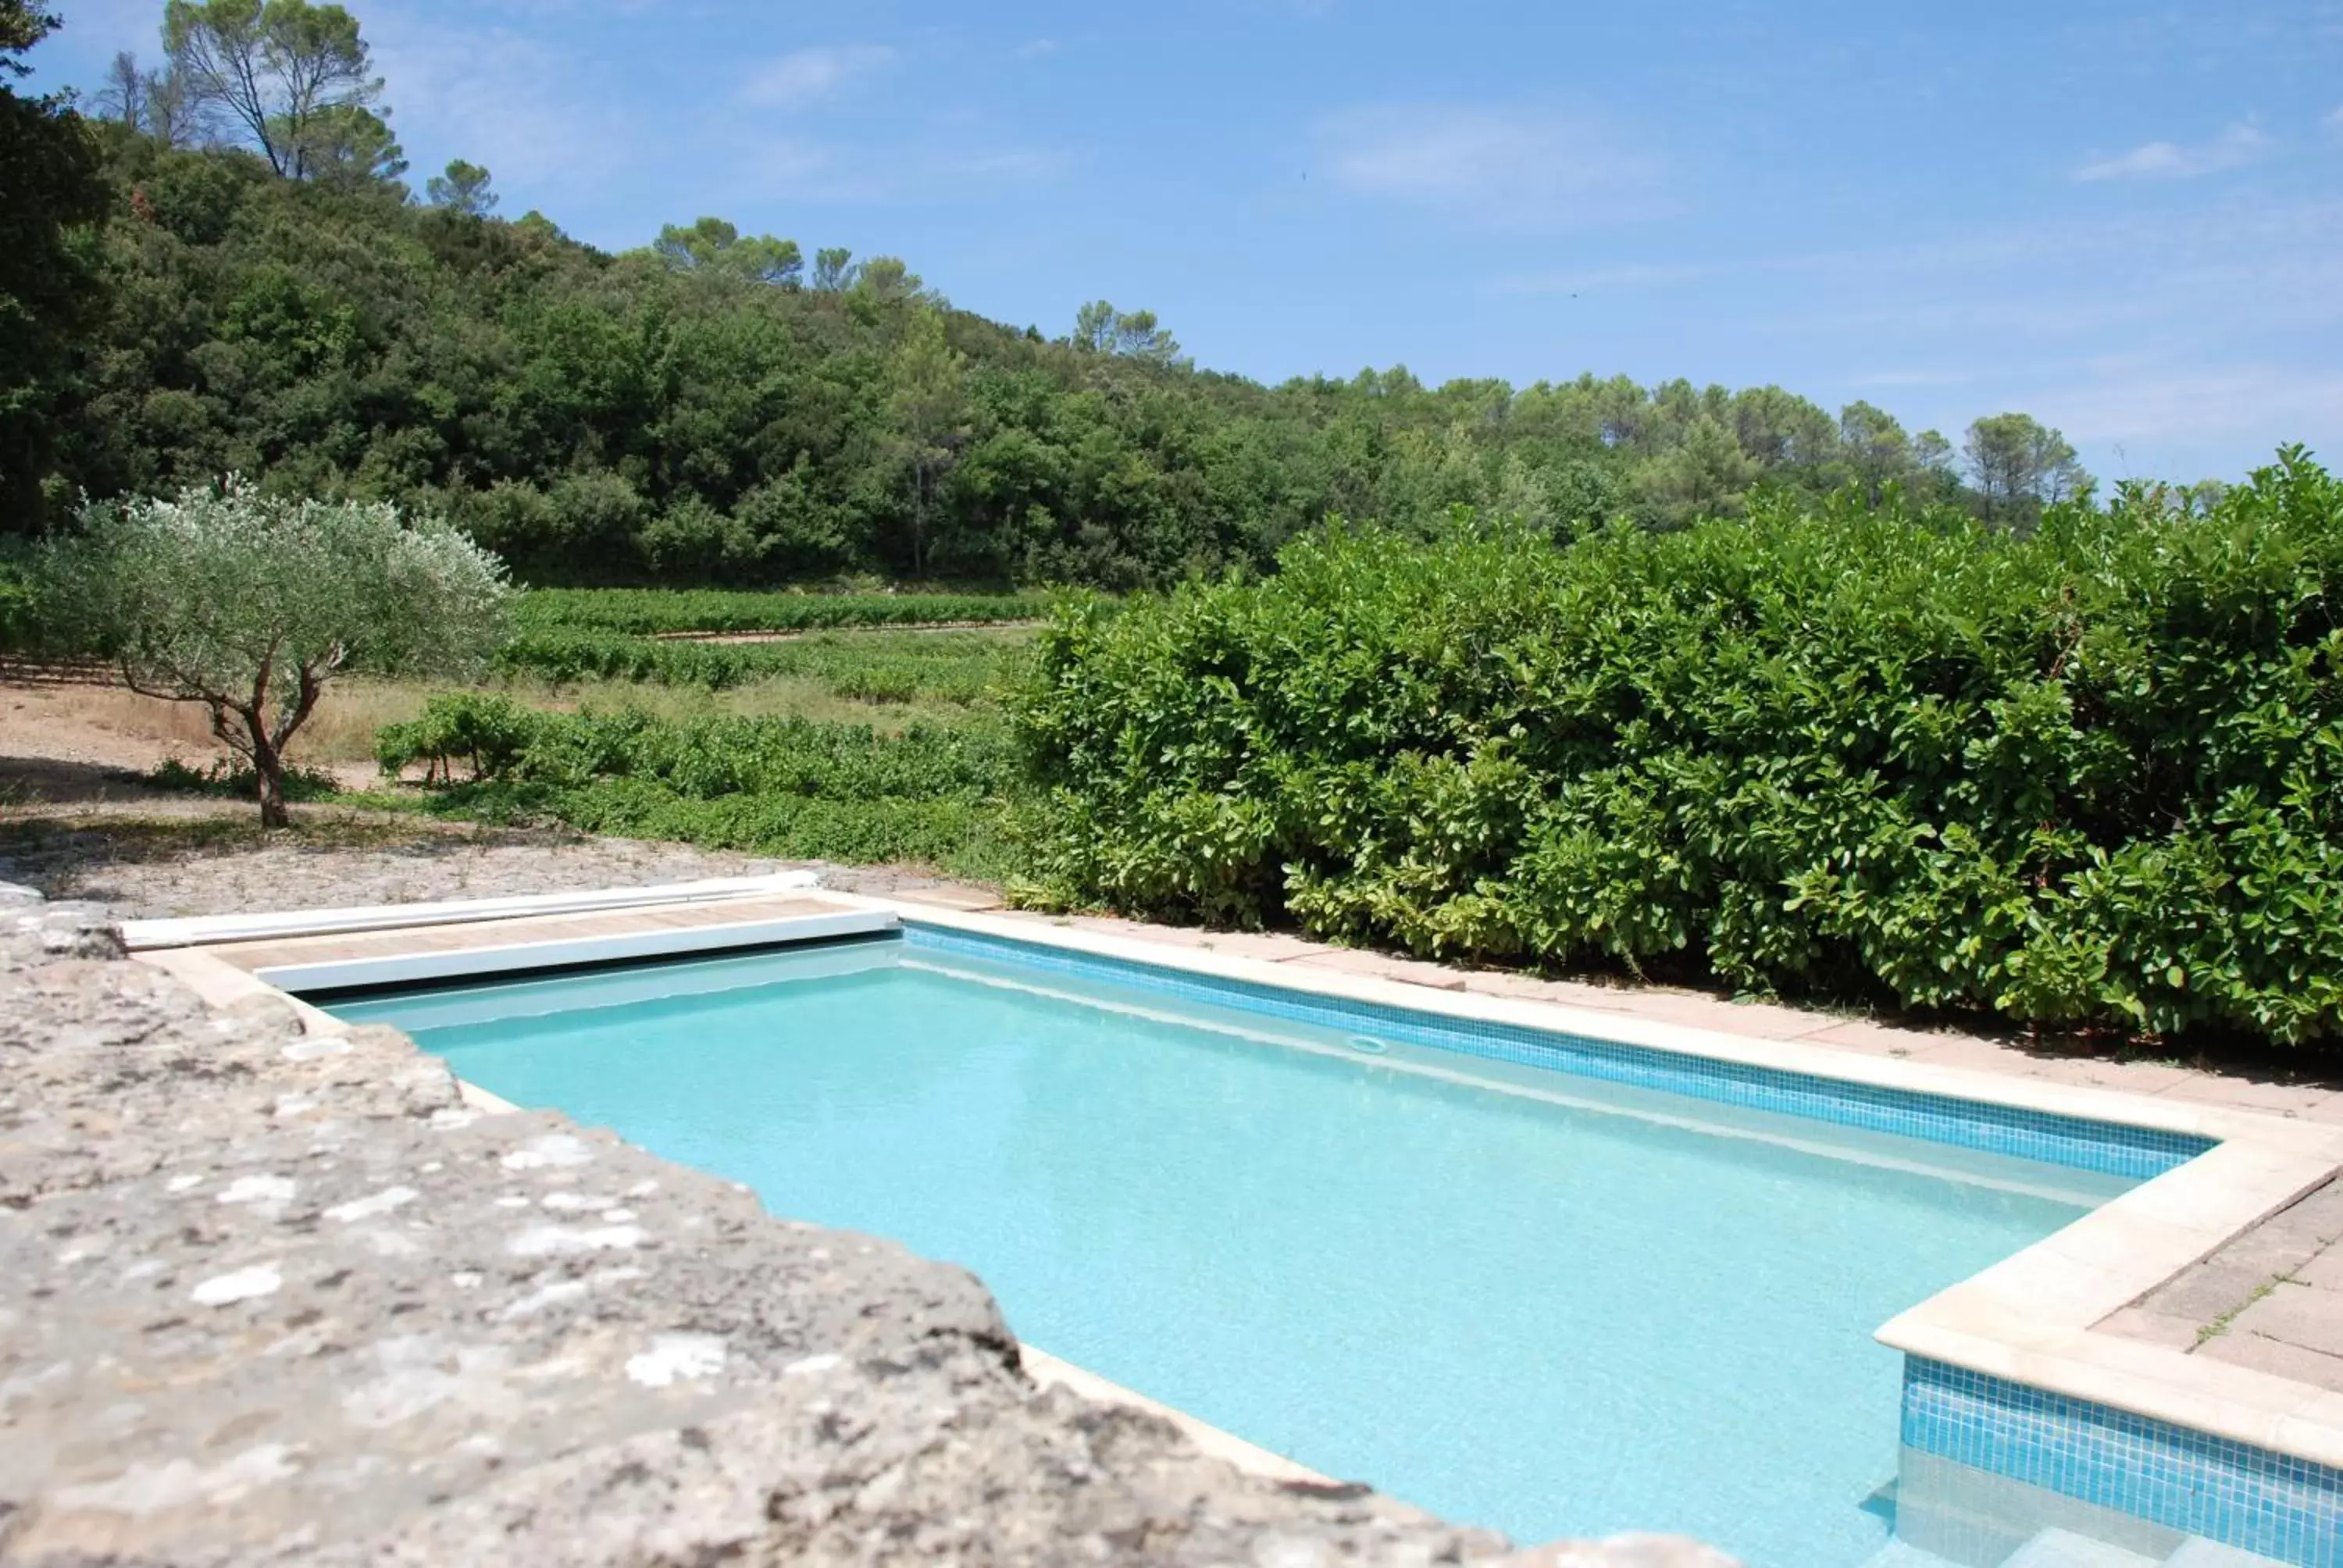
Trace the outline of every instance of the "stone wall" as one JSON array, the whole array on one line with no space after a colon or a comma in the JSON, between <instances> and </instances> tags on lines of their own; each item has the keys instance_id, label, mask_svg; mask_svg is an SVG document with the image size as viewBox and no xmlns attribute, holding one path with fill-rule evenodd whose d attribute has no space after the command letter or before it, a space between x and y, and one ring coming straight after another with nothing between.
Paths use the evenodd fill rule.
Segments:
<instances>
[{"instance_id":1,"label":"stone wall","mask_svg":"<svg viewBox=\"0 0 2343 1568\"><path fill-rule=\"evenodd\" d=\"M1205 1457L1157 1417L1035 1388L994 1302L975 1278L876 1240L769 1218L746 1190L669 1163L553 1114L483 1115L463 1106L448 1071L387 1029L308 1036L293 1009L269 998L216 1012L169 975L126 958L100 909L24 901L0 910L0 1560L40 1563L900 1562L1420 1564L1506 1560L1502 1538L1435 1522L1361 1489L1275 1485ZM1539 1548L1509 1560L1598 1568L1725 1562L1682 1542Z\"/></svg>"}]
</instances>

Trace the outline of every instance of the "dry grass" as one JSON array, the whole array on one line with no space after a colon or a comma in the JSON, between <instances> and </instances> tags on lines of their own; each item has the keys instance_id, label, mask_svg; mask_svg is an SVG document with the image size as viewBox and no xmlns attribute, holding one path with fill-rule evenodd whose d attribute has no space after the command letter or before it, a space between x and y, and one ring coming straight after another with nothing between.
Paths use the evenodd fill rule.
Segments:
<instances>
[{"instance_id":1,"label":"dry grass","mask_svg":"<svg viewBox=\"0 0 2343 1568\"><path fill-rule=\"evenodd\" d=\"M297 764L319 767L371 759L375 732L385 724L411 719L419 713L432 688L417 684L348 680L328 684L315 712L297 734L288 750ZM145 696L117 686L91 686L76 693L74 706L78 718L121 735L153 742L159 752L184 757L215 755L219 748L212 736L207 710L199 703L171 702Z\"/></svg>"},{"instance_id":2,"label":"dry grass","mask_svg":"<svg viewBox=\"0 0 2343 1568\"><path fill-rule=\"evenodd\" d=\"M558 698L546 689L515 685L508 689L519 700L541 707L633 708L669 722L704 717L800 718L817 721L868 724L882 734L896 734L918 721L948 724L966 723L967 709L948 704L925 702L876 703L836 696L817 677L777 676L719 691L618 681L590 682L565 689Z\"/></svg>"},{"instance_id":3,"label":"dry grass","mask_svg":"<svg viewBox=\"0 0 2343 1568\"><path fill-rule=\"evenodd\" d=\"M815 674L779 674L719 691L622 680L593 680L563 686L523 678L486 685L531 707L556 711L638 709L669 723L715 717L801 718L817 721L865 724L891 736L920 722L950 727L968 722L966 707L930 699L880 703L840 697ZM208 713L200 703L172 703L77 673L46 686L73 724L109 733L130 745L97 749L96 761L139 771L168 758L202 769L223 758L223 749L212 736ZM370 779L376 735L385 725L414 719L442 684L351 678L332 682L288 749L295 766L332 773L347 788L365 788ZM91 759L90 752L65 751L62 754Z\"/></svg>"},{"instance_id":4,"label":"dry grass","mask_svg":"<svg viewBox=\"0 0 2343 1568\"><path fill-rule=\"evenodd\" d=\"M962 709L918 702L879 704L839 698L810 677L778 677L720 691L621 681L591 681L557 689L541 682L515 681L493 687L529 706L552 710L636 709L669 723L709 717L799 717L819 720L870 724L882 733L895 734L920 721L948 723L965 717ZM417 717L428 697L446 686L351 679L330 685L288 749L296 765L327 769L371 761L376 734L383 726ZM73 705L77 718L104 729L152 744L157 755L200 762L220 753L201 704L168 702L110 685L76 689Z\"/></svg>"}]
</instances>

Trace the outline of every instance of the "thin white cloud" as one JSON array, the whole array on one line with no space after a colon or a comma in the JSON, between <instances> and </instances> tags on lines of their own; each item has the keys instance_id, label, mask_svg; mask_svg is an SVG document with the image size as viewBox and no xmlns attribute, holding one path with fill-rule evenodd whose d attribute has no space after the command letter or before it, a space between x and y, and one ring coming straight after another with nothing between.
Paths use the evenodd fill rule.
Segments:
<instances>
[{"instance_id":1,"label":"thin white cloud","mask_svg":"<svg viewBox=\"0 0 2343 1568\"><path fill-rule=\"evenodd\" d=\"M1061 149L1012 147L950 155L935 160L932 172L948 176L986 178L1015 182L1041 181L1056 177L1069 167L1071 159Z\"/></svg>"},{"instance_id":2,"label":"thin white cloud","mask_svg":"<svg viewBox=\"0 0 2343 1568\"><path fill-rule=\"evenodd\" d=\"M2209 437L2251 437L2266 441L2272 451L2283 441L2304 440L2315 444L2343 430L2343 375L2322 368L2263 362L2108 366L2075 385L2043 387L2026 405L2076 440L2105 444L2200 441Z\"/></svg>"},{"instance_id":3,"label":"thin white cloud","mask_svg":"<svg viewBox=\"0 0 2343 1568\"><path fill-rule=\"evenodd\" d=\"M1361 196L1453 211L1512 226L1583 226L1654 217L1674 209L1664 190L1660 161L1598 116L1539 108L1391 104L1326 116L1313 127L1319 166L1337 186Z\"/></svg>"},{"instance_id":4,"label":"thin white cloud","mask_svg":"<svg viewBox=\"0 0 2343 1568\"><path fill-rule=\"evenodd\" d=\"M1893 388L1937 387L1965 385L1976 378L1971 373L1962 371L1906 368L1879 370L1856 374L1849 378L1850 385L1865 388Z\"/></svg>"},{"instance_id":5,"label":"thin white cloud","mask_svg":"<svg viewBox=\"0 0 2343 1568\"><path fill-rule=\"evenodd\" d=\"M726 176L716 188L722 202L741 204L777 201L865 205L913 201L928 204L1008 186L1039 184L1057 177L1073 166L1071 156L1046 147L968 147L930 139L885 143L764 135L742 126L726 140L721 164Z\"/></svg>"},{"instance_id":6,"label":"thin white cloud","mask_svg":"<svg viewBox=\"0 0 2343 1568\"><path fill-rule=\"evenodd\" d=\"M2059 237L2041 231L1968 232L1945 238L1817 251L1754 255L1742 252L1725 258L1695 261L1627 261L1578 269L1515 274L1492 278L1489 292L1501 295L1576 295L1584 292L1682 288L1727 278L1855 273L1871 276L1974 271L1977 268L2033 260L2061 245Z\"/></svg>"},{"instance_id":7,"label":"thin white cloud","mask_svg":"<svg viewBox=\"0 0 2343 1568\"><path fill-rule=\"evenodd\" d=\"M2264 156L2274 146L2270 138L2250 124L2235 124L2207 141L2194 144L2152 141L2116 156L2087 162L2075 172L2075 179L2085 182L2117 180L2177 180L2195 178L2240 166Z\"/></svg>"},{"instance_id":8,"label":"thin white cloud","mask_svg":"<svg viewBox=\"0 0 2343 1568\"><path fill-rule=\"evenodd\" d=\"M1965 336L1993 329L2065 338L2142 320L2177 330L2208 322L2317 325L2343 322L2343 200L2273 204L2239 193L2197 209L2197 221L2177 225L2167 211L2077 214L2035 224L1828 250L1746 255L1692 261L1628 260L1569 271L1498 276L1485 286L1495 296L1531 296L1636 290L1689 292L1730 286L1743 301L1745 329L1754 332L1929 332Z\"/></svg>"},{"instance_id":9,"label":"thin white cloud","mask_svg":"<svg viewBox=\"0 0 2343 1568\"><path fill-rule=\"evenodd\" d=\"M833 96L853 79L879 70L892 61L896 52L888 45L866 44L801 48L769 60L753 70L739 92L743 101L767 108L799 109Z\"/></svg>"},{"instance_id":10,"label":"thin white cloud","mask_svg":"<svg viewBox=\"0 0 2343 1568\"><path fill-rule=\"evenodd\" d=\"M591 65L538 38L503 26L450 28L424 19L403 8L387 8L368 19L376 66L387 82L387 98L396 108L392 126L414 153L427 145L489 167L510 211L539 204L547 195L598 186L642 146L629 112L609 108L610 95ZM417 181L437 163L417 158ZM591 159L579 156L581 146L595 149Z\"/></svg>"},{"instance_id":11,"label":"thin white cloud","mask_svg":"<svg viewBox=\"0 0 2343 1568\"><path fill-rule=\"evenodd\" d=\"M1495 279L1490 284L1491 292L1508 295L1576 295L1611 290L1664 288L1705 282L1747 266L1745 260L1732 266L1706 263L1634 262L1578 270L1517 275Z\"/></svg>"},{"instance_id":12,"label":"thin white cloud","mask_svg":"<svg viewBox=\"0 0 2343 1568\"><path fill-rule=\"evenodd\" d=\"M1059 53L1062 46L1057 40L1048 37L1035 37L1011 50L1011 57L1021 60L1041 58Z\"/></svg>"},{"instance_id":13,"label":"thin white cloud","mask_svg":"<svg viewBox=\"0 0 2343 1568\"><path fill-rule=\"evenodd\" d=\"M2322 119L2322 125L2333 129L2343 130L2343 106L2339 106Z\"/></svg>"}]
</instances>

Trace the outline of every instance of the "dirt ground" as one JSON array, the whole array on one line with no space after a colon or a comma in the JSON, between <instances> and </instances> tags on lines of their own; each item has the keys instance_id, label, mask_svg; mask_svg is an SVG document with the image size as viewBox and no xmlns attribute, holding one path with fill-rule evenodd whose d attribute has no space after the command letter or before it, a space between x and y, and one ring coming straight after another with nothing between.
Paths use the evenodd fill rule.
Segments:
<instances>
[{"instance_id":1,"label":"dirt ground","mask_svg":"<svg viewBox=\"0 0 2343 1568\"><path fill-rule=\"evenodd\" d=\"M137 779L169 759L202 770L229 756L210 732L208 717L202 706L145 697L112 683L0 664L0 812L25 807L169 801L184 802L187 798L147 789ZM352 710L376 705L362 689L311 720L316 733L296 740L293 759L299 765L327 771L347 786L362 787L376 782L377 771L349 734L362 721L371 729L376 716Z\"/></svg>"},{"instance_id":2,"label":"dirt ground","mask_svg":"<svg viewBox=\"0 0 2343 1568\"><path fill-rule=\"evenodd\" d=\"M15 795L10 806L152 798L156 792L138 788L130 779L172 758L194 767L206 767L221 749L206 737L192 736L166 713L139 714L128 699L136 695L114 689L11 671L0 675L0 789Z\"/></svg>"}]
</instances>

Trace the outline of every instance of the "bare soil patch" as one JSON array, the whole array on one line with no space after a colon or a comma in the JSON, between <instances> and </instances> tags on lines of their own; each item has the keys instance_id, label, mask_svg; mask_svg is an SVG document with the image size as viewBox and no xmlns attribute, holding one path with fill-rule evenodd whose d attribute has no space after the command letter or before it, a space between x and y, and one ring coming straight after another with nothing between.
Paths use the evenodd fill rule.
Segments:
<instances>
[{"instance_id":1,"label":"bare soil patch","mask_svg":"<svg viewBox=\"0 0 2343 1568\"><path fill-rule=\"evenodd\" d=\"M139 784L138 778L170 760L201 771L229 760L229 753L211 733L208 713L200 704L171 702L135 693L94 671L0 665L0 799L25 806L136 802L171 798ZM373 734L381 725L419 711L420 696L397 688L354 681L332 687L290 750L295 765L330 774L344 788L364 788L377 779L369 757Z\"/></svg>"}]
</instances>

